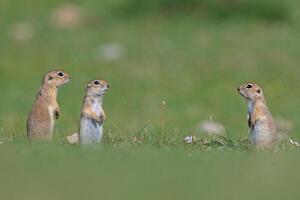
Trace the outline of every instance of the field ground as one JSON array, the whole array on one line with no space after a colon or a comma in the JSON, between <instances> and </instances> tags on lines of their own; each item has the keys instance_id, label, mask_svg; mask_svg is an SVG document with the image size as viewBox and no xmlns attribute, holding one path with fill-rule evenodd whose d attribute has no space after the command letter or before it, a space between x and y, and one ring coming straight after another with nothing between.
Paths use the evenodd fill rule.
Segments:
<instances>
[{"instance_id":1,"label":"field ground","mask_svg":"<svg viewBox=\"0 0 300 200\"><path fill-rule=\"evenodd\" d=\"M300 162L297 150L282 144L277 153L249 151L247 140L246 103L235 91L240 83L250 80L262 85L270 108L274 116L285 120L292 124L289 137L300 139L300 110L299 73L300 29L298 3L290 0L289 20L277 22L258 20L233 19L221 21L206 19L200 19L192 15L175 15L167 16L155 14L136 17L100 17L96 15L106 10L98 6L98 1L77 1L85 10L88 20L81 26L70 29L54 28L49 21L51 12L61 1L42 2L31 0L25 5L20 5L18 1L0 1L0 39L0 88L1 94L0 111L0 136L4 144L0 145L1 173L0 190L1 199L109 199L297 199L299 195L298 185L299 179L298 167ZM55 129L54 144L29 145L24 139L25 133L25 122L40 84L42 76L48 70L59 66L72 75L72 81L60 90L59 97L62 112ZM77 131L85 83L96 77L102 77L108 80L112 88L105 98L104 107L108 116L105 126L107 136L100 148L84 148L65 144L65 136ZM200 122L211 118L215 121L223 124L227 131L225 138L201 139L204 133L198 127ZM11 34L11 27L18 21L27 21L35 29L31 40L23 42L16 41ZM108 46L120 51L117 59L104 59L101 50ZM166 135L160 135L161 101L166 101L165 119ZM189 134L199 139L190 145L184 144L183 140Z\"/></svg>"}]
</instances>

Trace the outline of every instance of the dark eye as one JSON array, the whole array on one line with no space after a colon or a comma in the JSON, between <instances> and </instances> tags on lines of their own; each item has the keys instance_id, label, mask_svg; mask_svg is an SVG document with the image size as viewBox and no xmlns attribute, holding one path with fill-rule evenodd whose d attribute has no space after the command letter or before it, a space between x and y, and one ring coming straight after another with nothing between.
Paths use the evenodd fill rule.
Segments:
<instances>
[{"instance_id":1,"label":"dark eye","mask_svg":"<svg viewBox=\"0 0 300 200\"><path fill-rule=\"evenodd\" d=\"M65 75L61 72L60 73L59 71L58 76L62 76L61 77Z\"/></svg>"},{"instance_id":2,"label":"dark eye","mask_svg":"<svg viewBox=\"0 0 300 200\"><path fill-rule=\"evenodd\" d=\"M94 81L94 82L95 85L99 85L100 84L99 81Z\"/></svg>"},{"instance_id":3,"label":"dark eye","mask_svg":"<svg viewBox=\"0 0 300 200\"><path fill-rule=\"evenodd\" d=\"M247 85L247 88L250 88L248 89L252 88L252 85Z\"/></svg>"}]
</instances>

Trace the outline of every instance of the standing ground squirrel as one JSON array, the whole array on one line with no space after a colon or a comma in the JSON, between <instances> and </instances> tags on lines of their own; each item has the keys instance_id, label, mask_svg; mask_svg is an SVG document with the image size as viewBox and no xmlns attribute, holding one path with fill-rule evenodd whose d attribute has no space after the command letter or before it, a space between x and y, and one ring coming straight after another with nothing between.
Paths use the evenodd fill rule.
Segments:
<instances>
[{"instance_id":1,"label":"standing ground squirrel","mask_svg":"<svg viewBox=\"0 0 300 200\"><path fill-rule=\"evenodd\" d=\"M69 74L66 73L61 70L52 70L45 75L43 79L42 85L36 97L36 99L27 121L27 135L28 139L32 140L36 139L37 140L51 140L53 132L55 120L59 117L60 110L59 106L57 102L57 92L59 87L69 82L70 78Z\"/></svg>"},{"instance_id":2,"label":"standing ground squirrel","mask_svg":"<svg viewBox=\"0 0 300 200\"><path fill-rule=\"evenodd\" d=\"M103 123L106 119L105 113L102 107L103 98L105 93L109 90L109 86L106 80L96 79L89 83L86 88L85 93L81 115L80 125L79 132L79 142L82 144L98 143L101 141L103 134Z\"/></svg>"},{"instance_id":3,"label":"standing ground squirrel","mask_svg":"<svg viewBox=\"0 0 300 200\"><path fill-rule=\"evenodd\" d=\"M238 91L248 102L248 124L250 128L251 132L252 141L255 146L259 148L268 148L272 146L277 138L276 133L276 128L275 123L271 114L267 106L263 93L262 89L256 84L252 83L242 84L239 88L238 86Z\"/></svg>"}]
</instances>

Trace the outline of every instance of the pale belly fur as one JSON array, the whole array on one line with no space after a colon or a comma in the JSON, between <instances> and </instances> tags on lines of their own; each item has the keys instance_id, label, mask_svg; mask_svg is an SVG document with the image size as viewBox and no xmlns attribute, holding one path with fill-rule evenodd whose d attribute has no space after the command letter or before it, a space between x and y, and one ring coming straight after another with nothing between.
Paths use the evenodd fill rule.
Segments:
<instances>
[{"instance_id":1,"label":"pale belly fur","mask_svg":"<svg viewBox=\"0 0 300 200\"><path fill-rule=\"evenodd\" d=\"M55 121L54 123L54 113L55 111L53 106L49 106L48 108L50 117L50 129L51 135L53 133L54 125Z\"/></svg>"},{"instance_id":2,"label":"pale belly fur","mask_svg":"<svg viewBox=\"0 0 300 200\"><path fill-rule=\"evenodd\" d=\"M79 136L80 143L84 144L99 143L101 140L103 136L103 127L102 123L101 125L93 120L82 116L81 121Z\"/></svg>"},{"instance_id":3,"label":"pale belly fur","mask_svg":"<svg viewBox=\"0 0 300 200\"><path fill-rule=\"evenodd\" d=\"M103 136L103 124L100 124L89 118L83 117L82 116L80 124L79 137L80 143L85 144L100 143L101 140ZM95 102L93 106L92 105L92 110L97 114L95 115L100 116L102 109L102 107L100 103Z\"/></svg>"}]
</instances>

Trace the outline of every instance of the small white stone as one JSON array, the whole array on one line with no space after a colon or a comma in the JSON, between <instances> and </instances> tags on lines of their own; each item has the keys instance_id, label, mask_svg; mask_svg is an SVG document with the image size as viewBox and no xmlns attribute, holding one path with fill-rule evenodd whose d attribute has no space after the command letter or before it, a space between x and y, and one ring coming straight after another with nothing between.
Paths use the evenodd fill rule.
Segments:
<instances>
[{"instance_id":1,"label":"small white stone","mask_svg":"<svg viewBox=\"0 0 300 200\"><path fill-rule=\"evenodd\" d=\"M275 122L277 130L278 131L281 133L285 133L285 134L290 132L292 131L294 126L292 121L288 119L281 117L276 117L275 120Z\"/></svg>"},{"instance_id":2,"label":"small white stone","mask_svg":"<svg viewBox=\"0 0 300 200\"><path fill-rule=\"evenodd\" d=\"M68 142L71 144L75 144L79 143L79 137L78 133L74 133L68 136L67 137Z\"/></svg>"},{"instance_id":3,"label":"small white stone","mask_svg":"<svg viewBox=\"0 0 300 200\"><path fill-rule=\"evenodd\" d=\"M70 3L66 3L59 6L54 10L52 12L50 17L50 21L53 26L59 28L72 28L77 27L81 24L83 20L82 9L78 6L74 4Z\"/></svg>"},{"instance_id":4,"label":"small white stone","mask_svg":"<svg viewBox=\"0 0 300 200\"><path fill-rule=\"evenodd\" d=\"M107 43L99 46L96 50L95 55L96 60L99 61L105 60L108 61L113 61L121 59L124 55L124 49L122 45L118 43L112 42L111 43Z\"/></svg>"},{"instance_id":5,"label":"small white stone","mask_svg":"<svg viewBox=\"0 0 300 200\"><path fill-rule=\"evenodd\" d=\"M204 121L203 121L199 124L198 129L200 131L205 133L209 135L221 135L225 133L225 128L221 123L214 121L210 121L206 120Z\"/></svg>"}]
</instances>

